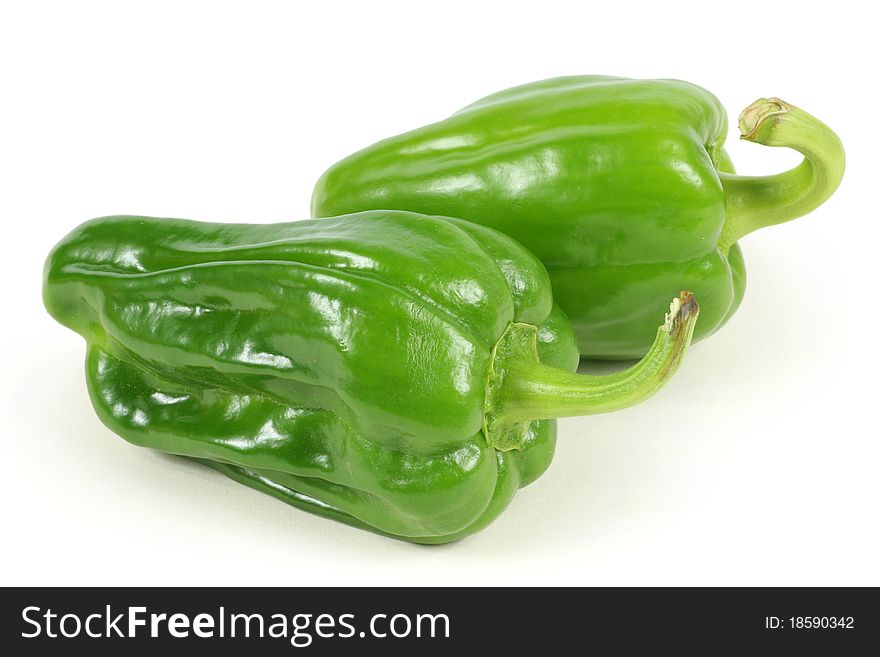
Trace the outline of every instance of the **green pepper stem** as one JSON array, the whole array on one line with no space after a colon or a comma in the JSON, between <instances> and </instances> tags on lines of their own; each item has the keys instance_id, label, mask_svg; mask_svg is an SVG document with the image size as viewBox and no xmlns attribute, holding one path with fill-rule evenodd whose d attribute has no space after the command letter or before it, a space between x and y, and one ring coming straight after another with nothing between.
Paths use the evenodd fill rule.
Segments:
<instances>
[{"instance_id":1,"label":"green pepper stem","mask_svg":"<svg viewBox=\"0 0 880 657\"><path fill-rule=\"evenodd\" d=\"M488 444L502 450L522 447L523 427L533 420L588 415L615 411L643 401L659 390L672 376L680 364L691 341L700 309L690 292L683 292L672 303L663 325L659 327L655 341L644 358L628 369L609 375L581 375L540 363L536 356L534 327L513 324L495 347L493 369L490 374L484 430Z\"/></svg>"},{"instance_id":2,"label":"green pepper stem","mask_svg":"<svg viewBox=\"0 0 880 657\"><path fill-rule=\"evenodd\" d=\"M804 160L796 167L780 174L764 176L742 176L726 173L718 173L726 198L727 214L718 245L725 250L747 234L760 228L785 222L807 214L827 200L840 184L845 166L845 155L840 139L829 127L808 113L777 98L758 99L740 114L739 123L742 139L771 147L791 147L804 155Z\"/></svg>"}]
</instances>

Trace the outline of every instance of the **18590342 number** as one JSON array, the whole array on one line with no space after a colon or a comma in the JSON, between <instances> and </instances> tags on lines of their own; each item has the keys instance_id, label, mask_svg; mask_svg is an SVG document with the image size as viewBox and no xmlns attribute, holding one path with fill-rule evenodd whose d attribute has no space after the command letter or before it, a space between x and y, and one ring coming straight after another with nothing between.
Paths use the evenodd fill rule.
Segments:
<instances>
[{"instance_id":1,"label":"18590342 number","mask_svg":"<svg viewBox=\"0 0 880 657\"><path fill-rule=\"evenodd\" d=\"M845 616L837 617L790 617L790 627L793 629L854 629L854 618Z\"/></svg>"}]
</instances>

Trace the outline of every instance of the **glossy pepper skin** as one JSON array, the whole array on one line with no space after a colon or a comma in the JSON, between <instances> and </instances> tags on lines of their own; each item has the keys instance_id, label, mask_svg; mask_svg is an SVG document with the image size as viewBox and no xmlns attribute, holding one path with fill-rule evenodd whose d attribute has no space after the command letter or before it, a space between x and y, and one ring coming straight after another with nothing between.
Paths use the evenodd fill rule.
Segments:
<instances>
[{"instance_id":1,"label":"glossy pepper skin","mask_svg":"<svg viewBox=\"0 0 880 657\"><path fill-rule=\"evenodd\" d=\"M553 304L546 272L538 260L509 237L469 222L382 210L326 220L267 225L221 224L127 216L100 218L81 225L56 245L45 265L44 302L51 315L87 340L86 378L94 409L108 428L135 444L197 459L239 481L313 513L401 539L423 543L445 543L473 533L492 521L510 502L516 490L540 476L551 462L556 438L555 417L611 411L636 403L658 389L677 367L691 339L699 308L688 293L676 299L649 355L631 369L601 377L573 374L579 358L569 321Z\"/></svg>"},{"instance_id":2,"label":"glossy pepper skin","mask_svg":"<svg viewBox=\"0 0 880 657\"><path fill-rule=\"evenodd\" d=\"M723 145L728 130L725 110L711 93L690 83L673 80L638 80L597 76L576 76L539 81L490 95L443 121L379 142L335 164L317 181L312 200L313 217L378 208L393 208L460 217L506 232L536 254L550 271L554 297L572 321L583 357L605 359L640 357L649 349L662 300L680 289L693 290L703 310L695 338L711 335L730 318L742 301L746 276L738 239L753 230L804 215L826 200L840 183L844 167L843 147L829 128L805 112L776 99L761 99L744 111L739 121L743 138L763 145L794 147L806 156L802 164L787 173L761 177L737 177Z\"/></svg>"}]
</instances>

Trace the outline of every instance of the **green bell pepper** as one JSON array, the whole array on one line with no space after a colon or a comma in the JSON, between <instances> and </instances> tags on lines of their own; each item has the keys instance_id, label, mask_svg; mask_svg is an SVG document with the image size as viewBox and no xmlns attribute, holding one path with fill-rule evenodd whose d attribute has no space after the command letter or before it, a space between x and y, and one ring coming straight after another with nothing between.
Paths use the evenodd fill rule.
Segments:
<instances>
[{"instance_id":1,"label":"green bell pepper","mask_svg":"<svg viewBox=\"0 0 880 657\"><path fill-rule=\"evenodd\" d=\"M538 260L509 237L479 225L397 211L378 211L322 220L268 225L225 224L126 216L97 219L79 226L54 248L44 268L44 303L52 316L87 339L86 380L96 413L110 429L132 443L196 459L241 482L308 511L397 538L420 543L442 543L461 538L487 525L508 505L516 490L542 475L552 459L556 437L554 418L611 411L636 403L657 390L675 371L691 339L699 308L688 292L675 299L648 355L633 367L608 376L577 375L578 353L569 321L553 304L548 275Z\"/></svg>"},{"instance_id":2,"label":"green bell pepper","mask_svg":"<svg viewBox=\"0 0 880 657\"><path fill-rule=\"evenodd\" d=\"M829 128L805 112L777 99L760 99L741 114L739 125L743 139L769 146L790 146L806 157L798 167L776 176L738 177L723 146L727 131L726 113L714 95L694 85L674 80L636 80L595 76L550 79L509 89L482 99L441 122L379 142L333 165L318 181L312 199L312 216L319 217L370 209L389 208L460 217L506 232L535 253L549 270L555 299L572 321L583 356L604 359L629 358L644 355L652 342L654 321L663 299L681 289L692 290L700 300L702 316L695 338L707 336L723 325L739 306L745 287L745 270L738 240L753 230L805 215L827 199L838 186L844 171L844 154L840 141Z\"/></svg>"}]
</instances>

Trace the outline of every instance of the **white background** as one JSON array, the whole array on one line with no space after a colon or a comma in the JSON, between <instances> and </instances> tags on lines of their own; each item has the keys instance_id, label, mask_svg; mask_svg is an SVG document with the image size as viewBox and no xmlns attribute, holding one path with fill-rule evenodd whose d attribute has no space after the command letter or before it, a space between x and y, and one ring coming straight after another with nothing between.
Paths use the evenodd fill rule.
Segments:
<instances>
[{"instance_id":1,"label":"white background","mask_svg":"<svg viewBox=\"0 0 880 657\"><path fill-rule=\"evenodd\" d=\"M749 2L409 2L151 2L4 3L0 12L0 217L2 221L2 389L0 584L240 584L273 585L396 584L586 584L880 585L878 510L878 297L877 34L867 3ZM311 186L327 165L376 140L441 118L487 93L536 79L576 73L687 79L715 92L732 115L731 153L741 173L772 173L797 164L797 154L736 141L735 114L759 96L780 96L828 122L848 148L848 171L839 193L811 216L751 235L742 242L750 278L742 309L719 334L695 346L674 381L648 403L615 414L563 421L555 464L486 531L456 544L430 549L385 539L308 515L192 464L131 446L102 427L89 406L82 373L84 341L46 315L40 297L42 262L53 244L85 218L118 213L261 222L307 218Z\"/></svg>"}]
</instances>

